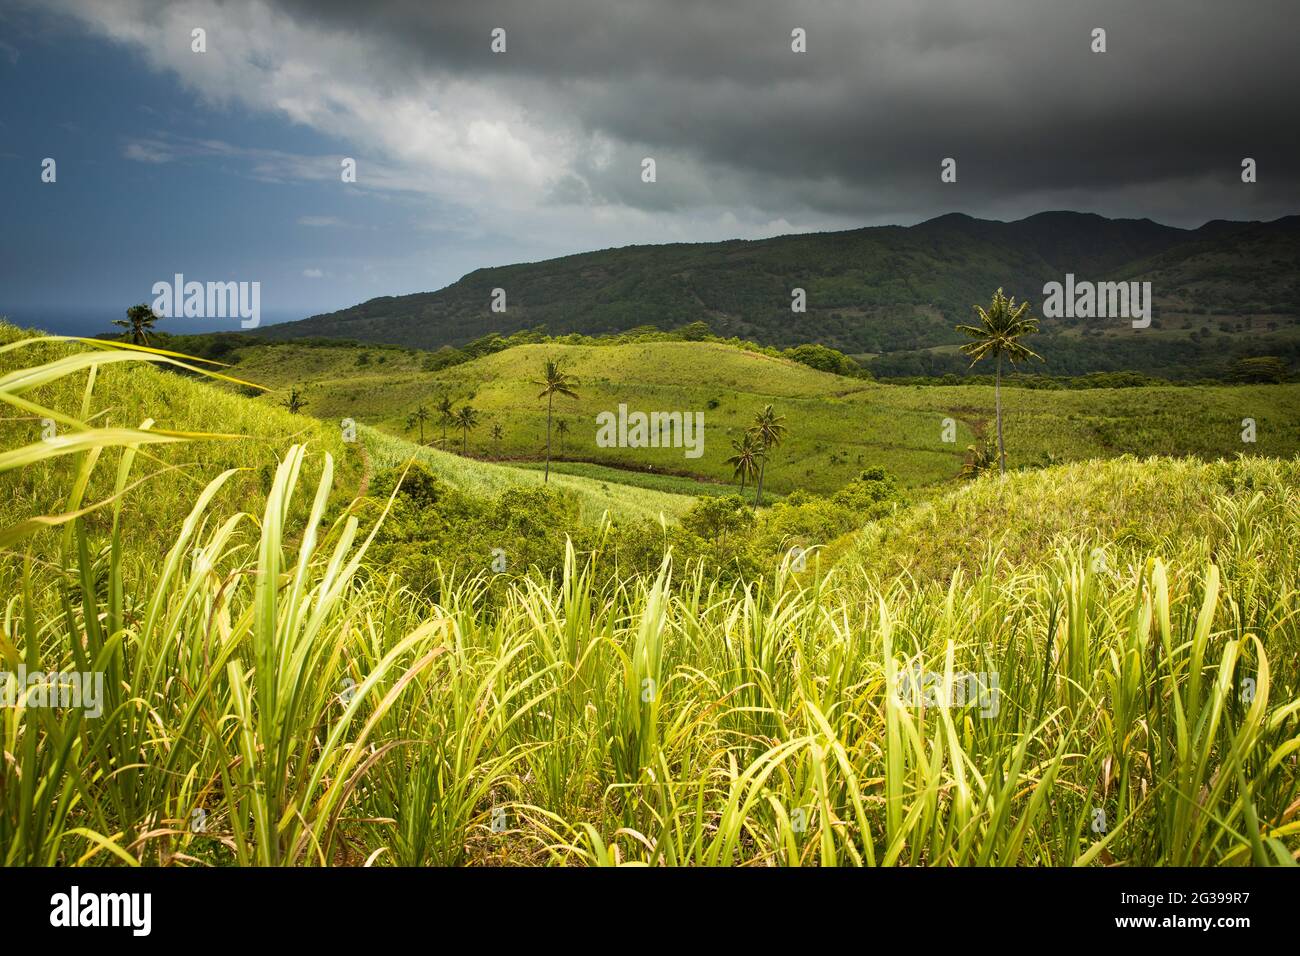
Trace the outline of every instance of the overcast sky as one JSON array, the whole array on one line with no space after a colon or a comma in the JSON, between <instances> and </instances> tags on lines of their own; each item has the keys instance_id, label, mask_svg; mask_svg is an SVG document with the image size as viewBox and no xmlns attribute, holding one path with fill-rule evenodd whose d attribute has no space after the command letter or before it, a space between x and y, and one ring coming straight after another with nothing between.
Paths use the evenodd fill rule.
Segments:
<instances>
[{"instance_id":1,"label":"overcast sky","mask_svg":"<svg viewBox=\"0 0 1300 956\"><path fill-rule=\"evenodd\" d=\"M0 0L0 216L0 312L120 310L178 271L188 278L261 280L265 316L292 319L383 295L438 289L474 268L632 243L712 240L918 221L951 211L1007 220L1049 209L1074 209L1193 227L1214 218L1267 219L1300 211L1299 30L1295 1L863 0L522 0L518 2L268 0ZM1241 183L1241 158L1258 160L1258 183ZM58 160L58 182L40 183L42 158ZM342 157L357 159L357 183L341 182ZM939 181L943 158L957 159L957 183ZM656 159L656 183L641 181L644 157ZM791 51L793 29L806 30L806 53ZM506 30L506 52L492 53L492 30ZM192 52L193 29L206 30L206 53ZM1091 52L1097 27L1106 29L1106 53Z\"/></svg>"}]
</instances>

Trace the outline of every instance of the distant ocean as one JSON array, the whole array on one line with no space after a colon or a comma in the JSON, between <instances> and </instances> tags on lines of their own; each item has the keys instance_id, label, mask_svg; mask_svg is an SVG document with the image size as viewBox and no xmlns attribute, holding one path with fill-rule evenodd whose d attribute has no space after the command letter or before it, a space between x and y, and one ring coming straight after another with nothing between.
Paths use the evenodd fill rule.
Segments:
<instances>
[{"instance_id":1,"label":"distant ocean","mask_svg":"<svg viewBox=\"0 0 1300 956\"><path fill-rule=\"evenodd\" d=\"M12 324L58 334L91 337L108 332L121 331L112 324L114 319L125 318L125 310L106 310L99 307L78 310L65 308L54 309L0 306L0 316ZM178 318L158 320L157 329L173 334L193 334L216 331L241 331L238 319L219 319ZM313 313L283 313L271 315L263 311L260 324L267 325L304 318Z\"/></svg>"}]
</instances>

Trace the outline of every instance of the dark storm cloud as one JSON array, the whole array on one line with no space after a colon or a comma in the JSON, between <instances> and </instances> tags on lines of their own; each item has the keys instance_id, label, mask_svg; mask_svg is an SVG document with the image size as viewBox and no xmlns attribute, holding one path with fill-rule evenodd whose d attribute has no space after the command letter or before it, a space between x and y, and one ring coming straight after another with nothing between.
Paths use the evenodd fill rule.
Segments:
<instances>
[{"instance_id":1,"label":"dark storm cloud","mask_svg":"<svg viewBox=\"0 0 1300 956\"><path fill-rule=\"evenodd\" d=\"M1300 151L1294 118L1299 77L1295 3L1265 0L1242 6L1219 1L1049 3L1038 0L840 2L679 2L675 0L589 0L454 3L281 0L277 5L295 20L378 38L389 55L369 67L396 87L414 72L454 76L496 86L540 116L552 116L614 141L617 163L578 165L584 183L566 181L556 199L592 198L665 208L709 200L783 213L799 208L844 214L921 217L955 208L994 212L1022 204L1087 206L1091 196L1131 204L1130 214L1199 221L1214 216L1259 217L1293 212L1300 204ZM659 158L661 190L645 191L625 171L645 154ZM674 182L671 156L689 157L709 171L704 180ZM1238 166L1245 155L1259 160L1260 184L1241 189ZM938 183L939 160L958 159L958 186ZM508 53L489 53L489 32L497 26L507 29ZM808 53L791 53L790 30L807 29ZM1090 52L1092 28L1107 30L1107 53Z\"/></svg>"}]
</instances>

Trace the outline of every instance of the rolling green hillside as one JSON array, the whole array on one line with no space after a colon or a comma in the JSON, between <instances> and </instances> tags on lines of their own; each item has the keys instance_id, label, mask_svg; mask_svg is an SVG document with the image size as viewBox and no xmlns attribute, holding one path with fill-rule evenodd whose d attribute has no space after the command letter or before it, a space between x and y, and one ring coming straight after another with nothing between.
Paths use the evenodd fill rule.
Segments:
<instances>
[{"instance_id":1,"label":"rolling green hillside","mask_svg":"<svg viewBox=\"0 0 1300 956\"><path fill-rule=\"evenodd\" d=\"M538 470L478 461L407 441L401 438L362 426L358 433L368 447L375 468L396 468L413 458L425 465L435 476L462 490L484 497L493 497L513 487L542 487L544 477ZM678 519L695 501L689 495L659 490L633 487L613 481L576 474L553 473L549 481L550 488L575 500L582 518L589 523L598 523L606 512L617 517L658 519L661 515L668 520Z\"/></svg>"},{"instance_id":2,"label":"rolling green hillside","mask_svg":"<svg viewBox=\"0 0 1300 956\"><path fill-rule=\"evenodd\" d=\"M1134 578L1145 555L1160 554L1189 568L1214 562L1231 569L1250 559L1269 557L1260 553L1266 529L1294 529L1300 510L1300 460L1251 457L1208 463L1190 459L1128 457L1104 462L1091 461L1002 480L993 475L868 525L841 557L841 567L851 575L863 573L882 582L900 575L944 584L960 569L969 576L988 568L1007 569L1044 559L1061 548L1081 555L1110 581Z\"/></svg>"},{"instance_id":3,"label":"rolling green hillside","mask_svg":"<svg viewBox=\"0 0 1300 956\"><path fill-rule=\"evenodd\" d=\"M86 347L52 343L0 353L2 529L81 502L79 477L110 483L124 452L103 424L244 432L250 437L141 447L134 474L181 463L129 494L119 514L98 512L0 551L4 668L105 677L93 707L40 703L33 685L5 715L6 787L0 787L0 848L6 865L754 865L1262 866L1295 864L1300 640L1300 460L1255 457L1211 463L1167 458L1079 463L978 481L908 508L883 475L857 482L875 516L836 553L737 581L676 549L691 522L722 550L744 537L750 509L712 500L674 528L628 527L616 554L577 514L630 501L667 508L677 496L621 487L559 511L540 506L536 472L477 462L359 427L357 443L343 442L332 402L399 407L417 385L459 385L535 430L534 369L549 347L521 347L432 376L402 353L359 375L357 350L251 349L235 371L321 376L307 394L321 421L274 407L283 392L255 400L140 365L56 363ZM793 431L853 427L872 442L895 433L916 447L871 446L884 464L922 462L907 422L931 422L940 403L982 414L989 389L866 385L724 346L669 342L672 348L572 347L561 356L585 377L583 402L718 399L725 434L728 408L769 400L786 410ZM1261 443L1294 441L1295 385L1233 389L1132 388L1081 393L1010 390L1016 441L1078 451L1090 427L1117 443L1214 444L1247 406L1261 422ZM804 532L833 502L793 495L761 517L791 519L762 533ZM72 452L40 441L39 401L89 438ZM375 480L342 521L328 521L325 450L338 462L332 492L346 501ZM393 471L413 454L423 461L385 508ZM209 499L202 490L222 467L238 467L233 486ZM496 541L517 574L481 564ZM465 522L466 500L447 484L485 493ZM1101 807L1111 825L1101 834L1091 824ZM534 565L541 544L559 559ZM22 334L0 325L0 344Z\"/></svg>"},{"instance_id":4,"label":"rolling green hillside","mask_svg":"<svg viewBox=\"0 0 1300 956\"><path fill-rule=\"evenodd\" d=\"M338 426L290 412L266 402L256 402L213 386L209 381L164 371L139 363L101 366L91 382L85 371L31 390L25 397L63 414L77 416L85 407L90 423L98 427L137 427L152 419L154 428L237 436L143 447L136 471L158 473L132 492L130 500L149 517L139 527L141 550L158 549L189 512L195 497L211 479L227 469L238 469L215 500L219 507L231 507L263 491L274 469L277 455L294 442L309 444L319 452L329 452L336 461L335 502L350 500L362 481L364 464L355 447L343 442ZM62 513L79 456L65 454L1 476L0 527L31 514ZM0 354L0 376L30 364L86 351L85 347L74 343L44 343ZM38 417L8 414L0 422L0 448L16 448L40 440L45 426ZM112 494L117 449L109 449L89 482L87 501L101 500ZM0 321L0 346L30 337L31 333ZM107 512L95 512L83 519L90 530L101 535L109 530ZM309 474L319 474L320 455L309 464ZM155 528L161 537L148 538Z\"/></svg>"},{"instance_id":5,"label":"rolling green hillside","mask_svg":"<svg viewBox=\"0 0 1300 956\"><path fill-rule=\"evenodd\" d=\"M1091 214L1051 212L1004 224L953 213L909 228L891 226L753 241L625 247L531 263L480 269L440 291L374 299L342 311L258 330L258 335L278 339L329 337L429 348L462 344L492 332L508 333L542 326L549 334L616 332L647 325L668 329L703 320L717 333L782 346L816 341L851 354L908 352L960 341L953 328L999 285L1040 307L1042 283L1071 274L1094 281L1120 278L1151 281L1160 325L1143 337L1113 320L1045 320L1044 333L1072 331L1076 334L1054 348L1067 374L1122 368L1179 372L1185 364L1204 370L1223 358L1224 344L1194 339L1172 357L1153 345L1162 330L1192 331L1220 316L1251 316L1250 340L1228 345L1296 357L1294 329L1300 313L1300 216L1264 223L1211 222L1196 230L1175 229L1145 220L1111 220ZM791 289L807 290L807 314L791 314ZM492 291L506 290L506 312L490 311ZM1080 341L1081 330L1112 336L1102 343ZM884 361L880 374L909 374Z\"/></svg>"},{"instance_id":6,"label":"rolling green hillside","mask_svg":"<svg viewBox=\"0 0 1300 956\"><path fill-rule=\"evenodd\" d=\"M543 476L535 471L467 459L360 426L355 443L344 441L340 422L308 414L291 414L272 398L254 398L241 386L218 387L210 380L136 364L101 367L87 396L85 372L35 390L27 396L65 414L76 415L85 404L98 427L134 427L152 418L154 428L232 436L147 447L139 455L157 473L131 492L127 500L149 517L138 526L146 534L153 528L163 537L149 545L141 537L140 548L161 547L165 536L186 517L198 492L225 469L238 469L215 500L219 507L246 505L264 493L280 453L295 441L313 448L307 477L317 479L323 451L332 455L336 462L332 503L339 508L364 491L373 474L417 458L437 477L474 496L490 500L509 488L541 486ZM595 524L606 510L620 517L675 520L689 508L694 498L673 491L631 488L599 477L552 475L550 488L572 500L583 519ZM1 476L0 528L33 514L58 514L65 510L64 500L74 475L76 456L60 456ZM29 362L86 351L75 343L49 343L0 354L0 376ZM0 448L17 448L41 438L43 423L36 417L9 416L0 421ZM87 502L109 497L113 490L114 468L100 464L89 484ZM110 526L107 510L83 518L92 533L107 534ZM0 346L31 334L0 322ZM109 450L105 464L114 464L120 452Z\"/></svg>"},{"instance_id":7,"label":"rolling green hillside","mask_svg":"<svg viewBox=\"0 0 1300 956\"><path fill-rule=\"evenodd\" d=\"M552 439L555 456L662 475L685 475L713 482L730 482L730 440L739 437L757 411L769 402L785 417L789 435L768 466L766 486L779 495L801 488L816 492L832 492L868 466L883 466L912 488L953 480L965 459L967 446L989 431L995 402L991 386L898 386L836 376L790 361L715 343L663 342L604 346L530 345L517 347L435 373L423 371L419 353L334 346L264 345L240 349L234 358L240 375L274 389L262 402L280 401L291 386L304 387L311 413L327 418L349 417L392 434L418 439L418 429L406 423L421 403L430 411L444 393L458 406L468 403L480 412L484 423L468 437L471 456L535 460L544 456L546 416L534 382L546 357L558 358L578 381L579 400L557 399L555 416L569 425L568 437ZM1300 451L1300 385L1271 386L1175 386L1134 389L1003 390L1006 440L1011 467L1130 454L1190 455L1212 458L1242 453L1289 456ZM702 411L705 424L704 456L687 460L682 449L597 448L595 416L622 403L634 411ZM1256 443L1242 442L1242 419L1256 420ZM442 429L431 420L425 427L425 441L442 440ZM942 441L946 418L954 420L955 442ZM465 437L451 429L447 446L458 451ZM494 424L502 428L500 443L491 436Z\"/></svg>"}]
</instances>

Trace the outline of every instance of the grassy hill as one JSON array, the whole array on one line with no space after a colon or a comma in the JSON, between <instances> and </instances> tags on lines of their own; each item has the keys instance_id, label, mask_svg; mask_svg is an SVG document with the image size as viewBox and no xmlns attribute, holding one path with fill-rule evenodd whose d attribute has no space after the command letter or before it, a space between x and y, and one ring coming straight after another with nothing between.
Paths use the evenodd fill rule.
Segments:
<instances>
[{"instance_id":1,"label":"grassy hill","mask_svg":"<svg viewBox=\"0 0 1300 956\"><path fill-rule=\"evenodd\" d=\"M665 561L654 532L635 529L649 564L614 563L599 539L544 574L416 564L411 582L392 573L429 537L447 532L453 554L490 547L465 527L556 539L572 529L530 521L537 473L429 451L380 523L376 499L329 521L325 451L339 460L333 492L346 498L408 457L410 442L363 428L344 444L331 412L324 422L137 364L70 369L41 383L52 363L85 347L47 344L0 353L5 527L109 490L122 453L103 432L84 450L27 464L14 459L39 443L39 422L22 414L35 401L92 423L246 432L250 437L141 447L137 471L180 464L126 496L121 511L97 512L20 550L0 550L0 592L7 596L0 655L10 671L101 675L99 708L37 705L5 707L7 779L25 785L0 787L0 857L6 865L1291 865L1299 855L1294 756L1300 743L1300 460L1090 462L983 480L867 526L832 575L783 570L737 584L708 566ZM629 377L635 396L682 397L670 389L682 371L711 376L708 387L803 409L811 422L816 401L891 421L942 390L869 385L815 375L718 349L568 355L605 397L618 397L599 370ZM1196 391L1124 388L1125 421L1144 440L1190 441L1238 403L1293 397L1286 389L1208 390L1207 406L1171 400ZM466 386L505 402L521 390L539 355L524 349L456 369ZM465 507L444 485L501 493L472 523L446 526L447 512ZM1045 427L1069 428L1068 407L1040 403L1085 396L1030 392ZM220 495L199 493L219 468L243 468ZM383 375L349 380L349 387L382 404ZM320 375L357 352L309 356ZM614 488L611 502L675 497ZM1168 391L1171 417L1138 418ZM1100 808L1109 823L1102 834L1090 826Z\"/></svg>"},{"instance_id":2,"label":"grassy hill","mask_svg":"<svg viewBox=\"0 0 1300 956\"><path fill-rule=\"evenodd\" d=\"M1233 568L1250 559L1266 559L1284 568L1298 545L1289 539L1284 554L1261 554L1264 541L1280 542L1300 519L1300 460L1251 457L1210 462L1187 459L1127 457L1109 461L1090 461L1002 479L992 475L868 525L842 556L840 566L849 574L864 573L884 582L901 575L922 582L945 583L959 570L968 576L1035 563L1061 550L1095 561L1109 580L1132 579L1147 555L1159 554L1189 567L1214 563ZM1291 558L1292 574L1299 565Z\"/></svg>"},{"instance_id":3,"label":"grassy hill","mask_svg":"<svg viewBox=\"0 0 1300 956\"><path fill-rule=\"evenodd\" d=\"M133 494L154 520L149 526L165 535L188 514L193 498L212 478L229 468L240 469L221 491L217 504L227 507L256 496L266 487L279 453L295 442L332 454L337 462L332 502L339 507L363 490L370 475L382 469L399 467L415 457L433 474L471 495L490 499L508 488L541 486L543 476L534 470L471 460L367 428L358 414L357 442L344 442L341 422L311 406L305 414L292 414L280 406L277 395L255 398L256 391L232 384L223 389L207 379L136 364L102 367L87 398L85 374L68 377L36 391L35 396L48 407L72 415L89 407L95 425L134 427L151 418L156 428L234 436L149 447L140 454L160 471ZM584 519L595 523L607 509L616 516L677 519L692 503L692 497L667 490L632 489L600 477L562 474L552 476L550 487L573 500ZM0 504L0 527L32 513L59 513L75 470L73 455L38 463L6 479L7 492ZM38 358L45 360L86 351L84 345L51 343L0 355L0 376ZM36 417L9 416L0 421L0 447L17 447L40 439L42 422ZM88 501L111 495L114 471L101 464L88 485ZM28 336L28 332L0 323L0 346ZM300 357L304 367L323 371L322 353L309 351ZM108 532L107 513L89 515L85 520L93 531ZM319 453L310 460L319 468Z\"/></svg>"},{"instance_id":4,"label":"grassy hill","mask_svg":"<svg viewBox=\"0 0 1300 956\"><path fill-rule=\"evenodd\" d=\"M341 311L259 330L256 335L278 339L329 337L428 348L464 344L483 335L542 327L551 334L616 332L646 325L667 329L703 320L717 333L782 346L816 341L851 354L909 353L960 341L953 328L999 285L1040 307L1042 285L1070 273L1094 281L1118 278L1152 281L1159 325L1142 336L1116 320L1044 320L1044 334L1072 332L1053 348L1068 375L1123 368L1182 376L1215 368L1225 357L1225 350L1297 356L1297 323L1300 319L1300 216L1264 223L1209 223L1197 230L1176 229L1145 220L1112 220L1089 214L1051 212L1012 222L985 221L954 213L908 228L893 226L750 241L625 247L531 263L480 269L437 292L374 299ZM1191 339L1190 332L1225 316L1252 320L1241 336L1231 322L1228 343ZM878 362L879 374L913 374L909 359ZM807 313L791 314L791 289L807 292ZM494 288L506 290L506 312L489 310ZM1173 354L1154 344L1172 331L1180 346Z\"/></svg>"},{"instance_id":5,"label":"grassy hill","mask_svg":"<svg viewBox=\"0 0 1300 956\"><path fill-rule=\"evenodd\" d=\"M132 500L151 517L139 530L150 542L139 541L140 550L159 552L208 482L226 469L238 469L219 494L215 505L228 508L261 493L273 472L277 455L296 441L332 455L337 462L335 504L350 499L361 483L365 466L356 447L343 442L340 427L307 416L293 415L272 403L254 401L214 386L209 380L174 373L140 363L102 366L91 381L85 371L37 388L24 396L72 418L87 410L86 419L94 426L135 428L151 418L155 428L235 436L143 447L136 471L157 473L132 493ZM0 498L0 527L33 514L62 513L80 456L65 454L1 476L6 491ZM32 364L88 351L76 343L44 343L0 354L0 376ZM39 416L9 413L0 422L0 447L15 448L40 440L44 426ZM88 481L86 501L100 500L112 494L119 451L110 448ZM0 346L31 337L31 332L0 322ZM89 514L83 521L96 534L106 534L109 526L107 511ZM308 471L319 474L320 458L315 458Z\"/></svg>"},{"instance_id":6,"label":"grassy hill","mask_svg":"<svg viewBox=\"0 0 1300 956\"><path fill-rule=\"evenodd\" d=\"M927 487L951 481L960 469L968 446L990 430L994 404L993 388L984 385L898 386L833 375L787 360L715 343L661 342L588 347L554 344L520 346L434 373L424 371L419 352L344 346L256 345L239 349L233 358L240 375L274 389L262 402L280 401L290 387L303 387L312 413L327 418L350 417L391 434L418 439L407 418L422 403L430 410L444 393L458 406L469 403L482 414L484 423L468 437L470 455L536 460L544 455L546 417L534 382L546 357L558 358L579 382L579 400L558 399L555 412L571 429L566 439L553 438L555 455L629 470L624 481L638 483L642 474L683 475L722 487L732 479L730 440L739 436L757 411L769 401L786 418L789 434L768 465L767 487L779 495L801 488L817 492L833 492L867 466L882 465L909 487ZM1287 457L1300 452L1300 384L1057 390L1004 389L1005 431L1011 467L1118 456L1185 455L1214 458L1246 452ZM595 443L597 412L616 410L620 402L641 411L703 411L706 434L703 457L688 460L680 449L598 448ZM1243 418L1256 420L1257 442L1244 444L1241 437ZM955 421L955 442L943 442L944 419ZM448 431L448 447L459 451L464 436ZM430 422L424 438L441 440L442 428ZM490 436L493 424L502 426L500 443ZM664 488L692 492L690 485Z\"/></svg>"},{"instance_id":7,"label":"grassy hill","mask_svg":"<svg viewBox=\"0 0 1300 956\"><path fill-rule=\"evenodd\" d=\"M361 425L359 435L366 444L375 468L398 468L411 459L419 461L436 476L469 493L486 497L498 495L510 488L523 487L541 488L544 475L535 469L478 461L408 441ZM606 512L618 517L678 519L695 501L689 494L632 486L609 479L569 473L558 473L553 470L547 487L574 499L584 520L596 524Z\"/></svg>"}]
</instances>

